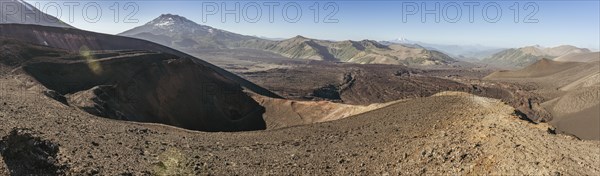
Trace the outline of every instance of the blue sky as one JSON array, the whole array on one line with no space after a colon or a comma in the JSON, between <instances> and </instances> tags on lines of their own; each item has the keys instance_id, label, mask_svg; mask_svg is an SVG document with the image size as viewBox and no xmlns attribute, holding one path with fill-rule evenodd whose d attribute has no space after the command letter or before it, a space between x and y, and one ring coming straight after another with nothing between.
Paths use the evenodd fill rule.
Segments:
<instances>
[{"instance_id":1,"label":"blue sky","mask_svg":"<svg viewBox=\"0 0 600 176\"><path fill-rule=\"evenodd\" d=\"M182 15L198 23L241 34L262 36L274 38L288 38L297 35L302 35L313 38L336 40L360 40L364 39L383 40L391 40L401 37L422 42L443 44L480 45L504 47L516 47L532 45L554 46L564 44L569 44L581 47L598 49L600 44L600 4L599 0L577 1L445 1L364 1L359 0L341 1L206 1L166 1L158 0L144 1L34 1L26 0L32 4L38 2L42 10L52 15L58 15L56 8L48 7L49 3L55 3L61 6L60 18L78 28L104 33L115 34L145 23L162 14L168 13ZM88 7L88 18L84 18L83 7L89 3L97 3L102 10L102 14L97 22L91 22L96 13L93 6ZM124 9L126 2L133 2L138 10L132 18L138 22L124 23L125 16L132 12L133 8ZM222 22L223 7L241 14L239 22L234 21L234 15L226 15L226 21ZM74 7L74 19L70 23L68 7L63 4L66 2L78 2L79 6ZM274 9L274 22L269 21L269 8L266 4L280 3ZM439 22L435 22L435 14L425 14L425 23L421 19L425 8L440 15ZM114 5L118 2L119 9L118 22L114 22ZM301 9L303 15L299 18L295 18L297 8ZM469 7L473 7L473 22L469 20L470 12ZM257 7L261 8L262 16L257 18ZM314 18L317 6L319 10L317 23ZM478 6L466 6L472 2L478 2ZM515 22L516 8L520 12ZM240 3L239 9L235 10L235 3ZM334 14L331 18L325 19L329 14ZM457 17L459 7L462 13ZM210 11L216 6L218 10ZM499 18L495 18L496 14L500 14ZM437 2L440 8L435 8ZM495 9L501 9L501 14ZM286 12L288 18L284 18ZM287 11L282 10L286 7Z\"/></svg>"}]
</instances>

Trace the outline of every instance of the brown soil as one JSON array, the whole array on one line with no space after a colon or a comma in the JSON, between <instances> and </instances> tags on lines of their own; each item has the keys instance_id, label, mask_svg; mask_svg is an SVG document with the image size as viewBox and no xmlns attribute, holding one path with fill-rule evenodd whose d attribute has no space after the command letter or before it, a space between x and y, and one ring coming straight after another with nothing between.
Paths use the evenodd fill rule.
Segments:
<instances>
[{"instance_id":1,"label":"brown soil","mask_svg":"<svg viewBox=\"0 0 600 176\"><path fill-rule=\"evenodd\" d=\"M91 32L75 29L50 27L34 25L12 24L0 24L0 37L22 41L37 45L63 49L72 52L77 53L89 51L108 50L138 50L170 54L182 58L189 58L195 63L211 69L215 72L239 84L244 88L265 96L278 98L279 96L236 75L221 68L199 59L192 59L194 57L179 51L154 43L143 40L119 36Z\"/></svg>"},{"instance_id":2,"label":"brown soil","mask_svg":"<svg viewBox=\"0 0 600 176\"><path fill-rule=\"evenodd\" d=\"M0 161L0 174L18 173L27 174L43 172L47 169L69 175L115 175L119 174L148 175L154 174L175 175L231 175L252 173L277 175L288 174L298 175L371 174L424 174L469 174L548 175L552 174L581 175L595 175L600 173L600 169L596 165L600 160L600 144L596 141L582 141L566 136L549 134L547 125L532 125L513 116L514 109L496 100L458 93L454 93L402 102L374 111L336 121L267 131L236 133L216 133L194 132L162 125L117 121L93 116L42 95L39 87L20 76L5 75L1 78L3 99L0 105L0 116L3 122L0 126L0 136L3 136ZM23 156L37 156L36 150L45 146L59 146L56 153L50 152L39 162L43 165L32 165L26 170L17 166ZM12 136L32 141L41 145L19 145ZM56 147L50 147L49 151L56 151Z\"/></svg>"},{"instance_id":3,"label":"brown soil","mask_svg":"<svg viewBox=\"0 0 600 176\"><path fill-rule=\"evenodd\" d=\"M249 173L264 175L560 175L600 175L600 141L583 141L573 137L554 133L560 130L543 123L535 124L522 120L523 114L533 122L549 120L540 104L544 99L537 94L538 83L531 88L527 84L477 80L480 70L441 69L429 70L396 66L343 64L314 62L258 71L246 71L243 76L266 81L260 83L291 99L279 99L277 95L238 76L200 60L194 60L188 55L144 41L72 30L16 25L0 25L0 35L17 35L34 44L43 44L43 40L52 39L51 45L67 51L1 39L0 95L0 175L37 175L41 174L74 175L245 175ZM562 82L558 90L578 90L595 86L594 78L570 76L575 82ZM149 51L142 51L115 43L144 45ZM216 90L230 93L207 93L201 83L207 83ZM239 131L265 129L260 131L234 132L204 132L188 130L183 128L210 131ZM72 44L90 46L83 50L71 48ZM567 126L586 121L568 122L572 119L561 119ZM565 98L553 100L553 105L572 100ZM589 108L582 108L578 113L595 113ZM93 51L97 49L129 49L114 51ZM376 102L404 99L380 105ZM73 43L64 43L67 35ZM474 93L448 92L448 90Z\"/></svg>"},{"instance_id":4,"label":"brown soil","mask_svg":"<svg viewBox=\"0 0 600 176\"><path fill-rule=\"evenodd\" d=\"M587 139L596 140L600 139L600 113L598 113L600 85L599 77L600 73L600 62L560 62L548 60L542 60L534 64L521 70L498 72L489 75L484 79L521 84L535 85L533 90L529 90L538 94L546 100L540 105L549 111L554 118L551 122L557 129L558 132L574 135L582 139Z\"/></svg>"},{"instance_id":5,"label":"brown soil","mask_svg":"<svg viewBox=\"0 0 600 176\"><path fill-rule=\"evenodd\" d=\"M264 108L243 92L241 87L231 80L200 64L196 64L190 60L167 54L133 51L91 52L87 54L72 54L64 51L38 46L34 46L15 41L3 40L3 47L0 52L13 54L12 59L18 61L11 65L6 65L15 72L24 72L46 88L45 92L51 97L71 106L77 107L91 114L112 119L143 122L161 123L194 130L209 131L237 131L260 130L267 129L262 116ZM48 52L37 52L43 55L36 55L34 50L44 51L49 50L55 56L47 56Z\"/></svg>"},{"instance_id":6,"label":"brown soil","mask_svg":"<svg viewBox=\"0 0 600 176\"><path fill-rule=\"evenodd\" d=\"M589 62L600 61L600 52L590 52L588 53L573 53L562 56L554 59L555 61L570 62Z\"/></svg>"},{"instance_id":7,"label":"brown soil","mask_svg":"<svg viewBox=\"0 0 600 176\"><path fill-rule=\"evenodd\" d=\"M524 117L534 122L544 122L549 121L553 118L540 105L544 100L540 95L527 91L528 87L516 84L488 81L481 81L478 76L489 72L479 70L459 69L417 69L400 66L378 65L335 64L319 62L300 64L287 68L279 68L263 71L238 73L244 77L288 99L307 101L308 100L325 100L347 104L360 105L367 105L375 103L384 103L398 100L425 97L444 91L457 91L466 92L481 96L494 98L503 100L519 110ZM262 63L269 61L258 61Z\"/></svg>"},{"instance_id":8,"label":"brown soil","mask_svg":"<svg viewBox=\"0 0 600 176\"><path fill-rule=\"evenodd\" d=\"M457 82L428 75L427 71L409 68L401 66L377 65L337 64L320 62L308 63L310 64L297 65L291 68L280 68L263 71L240 73L246 78L289 99L308 100L329 100L341 102L348 104L356 104L365 105L373 103L381 103L408 98L424 97L429 96L441 91L451 90L462 91L470 91L471 87Z\"/></svg>"},{"instance_id":9,"label":"brown soil","mask_svg":"<svg viewBox=\"0 0 600 176\"><path fill-rule=\"evenodd\" d=\"M306 125L337 120L357 115L388 106L403 100L385 103L378 103L367 105L351 105L338 103L334 103L329 101L304 101L280 99L271 98L253 94L252 96L261 106L265 107L266 111L263 115L263 117L267 125L267 129L276 129L294 126Z\"/></svg>"}]
</instances>

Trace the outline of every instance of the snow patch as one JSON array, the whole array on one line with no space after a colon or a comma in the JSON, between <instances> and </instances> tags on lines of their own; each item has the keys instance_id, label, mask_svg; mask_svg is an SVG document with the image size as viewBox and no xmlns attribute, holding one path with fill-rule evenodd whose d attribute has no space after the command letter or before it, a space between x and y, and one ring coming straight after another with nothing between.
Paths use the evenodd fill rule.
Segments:
<instances>
[{"instance_id":1,"label":"snow patch","mask_svg":"<svg viewBox=\"0 0 600 176\"><path fill-rule=\"evenodd\" d=\"M175 22L174 21L172 18L168 18L168 19L160 21L154 25L157 26L161 27L174 25Z\"/></svg>"}]
</instances>

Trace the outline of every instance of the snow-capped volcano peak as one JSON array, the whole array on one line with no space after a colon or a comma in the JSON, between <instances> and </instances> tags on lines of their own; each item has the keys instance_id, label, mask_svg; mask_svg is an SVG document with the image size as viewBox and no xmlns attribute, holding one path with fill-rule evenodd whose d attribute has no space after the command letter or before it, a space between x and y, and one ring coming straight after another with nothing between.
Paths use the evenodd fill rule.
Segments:
<instances>
[{"instance_id":1,"label":"snow-capped volcano peak","mask_svg":"<svg viewBox=\"0 0 600 176\"><path fill-rule=\"evenodd\" d=\"M207 26L198 24L184 17L178 15L168 14L164 14L151 21L144 25L153 29L167 30L173 32L177 31L177 32L208 33L214 33L220 30Z\"/></svg>"},{"instance_id":2,"label":"snow-capped volcano peak","mask_svg":"<svg viewBox=\"0 0 600 176\"><path fill-rule=\"evenodd\" d=\"M407 39L403 37L399 37L399 38L395 40L397 41L409 41Z\"/></svg>"},{"instance_id":3,"label":"snow-capped volcano peak","mask_svg":"<svg viewBox=\"0 0 600 176\"><path fill-rule=\"evenodd\" d=\"M159 26L167 26L174 25L175 23L173 19L171 18L166 18L168 19L164 19L157 22L152 25Z\"/></svg>"},{"instance_id":4,"label":"snow-capped volcano peak","mask_svg":"<svg viewBox=\"0 0 600 176\"><path fill-rule=\"evenodd\" d=\"M156 43L162 44L167 46L188 47L192 48L196 46L200 46L210 48L224 48L229 47L219 42L222 41L240 41L254 39L253 37L246 36L211 27L206 25L202 25L179 15L168 14L164 14L141 26L136 27L119 34L119 35L140 38L152 41Z\"/></svg>"},{"instance_id":5,"label":"snow-capped volcano peak","mask_svg":"<svg viewBox=\"0 0 600 176\"><path fill-rule=\"evenodd\" d=\"M196 23L184 17L177 15L168 14L164 14L149 22L148 25L153 25L159 27L163 27L177 25L197 25Z\"/></svg>"},{"instance_id":6,"label":"snow-capped volcano peak","mask_svg":"<svg viewBox=\"0 0 600 176\"><path fill-rule=\"evenodd\" d=\"M393 43L408 44L414 44L415 42L409 40L403 37L400 37L394 40L388 41Z\"/></svg>"}]
</instances>

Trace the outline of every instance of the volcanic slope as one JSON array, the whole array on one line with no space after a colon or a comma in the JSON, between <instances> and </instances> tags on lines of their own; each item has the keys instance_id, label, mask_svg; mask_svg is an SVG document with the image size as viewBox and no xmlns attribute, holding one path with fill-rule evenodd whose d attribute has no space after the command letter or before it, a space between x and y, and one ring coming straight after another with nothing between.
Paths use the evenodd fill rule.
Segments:
<instances>
[{"instance_id":1,"label":"volcanic slope","mask_svg":"<svg viewBox=\"0 0 600 176\"><path fill-rule=\"evenodd\" d=\"M97 33L74 29L50 27L34 25L12 24L0 24L0 37L11 38L39 45L63 49L73 52L80 52L104 50L139 50L163 53L171 54L183 58L192 58L191 61L198 64L209 68L213 70L217 73L239 84L244 88L265 96L278 98L279 96L263 88L232 73L207 62L184 53L161 45L143 40L126 37L111 35Z\"/></svg>"},{"instance_id":2,"label":"volcanic slope","mask_svg":"<svg viewBox=\"0 0 600 176\"><path fill-rule=\"evenodd\" d=\"M33 82L44 86L43 94L67 105L73 106L94 115L119 120L159 123L195 130L208 131L235 131L262 130L266 128L262 115L265 109L247 95L238 84L215 72L210 68L194 63L189 59L167 54L144 51L89 51L82 53L70 53L62 50L28 44L13 40L0 40L2 57L1 63L9 70L19 76L29 78Z\"/></svg>"},{"instance_id":3,"label":"volcanic slope","mask_svg":"<svg viewBox=\"0 0 600 176\"><path fill-rule=\"evenodd\" d=\"M297 36L286 40L271 42L260 48L262 49L274 52L290 58L316 60L356 63L363 64L382 64L405 65L446 65L456 62L454 59L440 52L419 47L412 47L399 44L389 45L384 45L372 40L353 41L349 40L343 41L332 41L312 39L301 36Z\"/></svg>"},{"instance_id":4,"label":"volcanic slope","mask_svg":"<svg viewBox=\"0 0 600 176\"><path fill-rule=\"evenodd\" d=\"M536 88L533 91L545 98L546 102L542 104L552 115L555 119L550 123L557 127L558 131L574 135L583 139L591 139L600 140L600 112L598 112L600 105L600 100L599 96L600 88L600 62L561 62L543 59L521 70L513 71L506 71L493 73L485 78L488 80L515 82L522 84L529 84Z\"/></svg>"},{"instance_id":5,"label":"volcanic slope","mask_svg":"<svg viewBox=\"0 0 600 176\"><path fill-rule=\"evenodd\" d=\"M546 58L555 58L567 55L574 54L590 53L589 49L582 48L578 48L574 46L566 45L562 45L560 46L547 48L539 46L530 46L519 48L513 48L504 50L497 53L488 58L484 59L483 62L495 66L502 68L507 68L511 69L516 68L523 68L536 62L541 59Z\"/></svg>"},{"instance_id":6,"label":"volcanic slope","mask_svg":"<svg viewBox=\"0 0 600 176\"><path fill-rule=\"evenodd\" d=\"M162 15L145 24L126 31L117 35L126 36L148 40L184 51L190 51L198 49L223 49L238 46L240 42L253 39L258 39L262 42L268 42L268 40L260 39L256 37L242 35L227 31L214 28L209 26L198 24L182 16L170 14L162 14Z\"/></svg>"},{"instance_id":7,"label":"volcanic slope","mask_svg":"<svg viewBox=\"0 0 600 176\"><path fill-rule=\"evenodd\" d=\"M575 54L590 53L590 50L585 48L578 48L574 46L566 45L562 45L556 47L548 48L537 46L530 46L519 48L513 48L504 50L497 53L488 58L482 60L483 63L489 64L497 67L511 69L517 69L526 67L536 62L541 59L546 58L555 58L567 55Z\"/></svg>"},{"instance_id":8,"label":"volcanic slope","mask_svg":"<svg viewBox=\"0 0 600 176\"><path fill-rule=\"evenodd\" d=\"M3 139L0 143L0 175L14 174L19 175L64 173L68 175L130 175L197 175L201 174L232 175L250 173L280 175L285 174L304 175L357 174L407 174L446 175L451 174L532 175L595 175L600 174L597 164L600 160L599 141L581 141L568 136L549 134L547 125L536 125L523 121L512 115L514 109L497 100L479 97L461 93L446 93L427 98L404 101L373 111L336 121L267 131L232 133L210 133L189 131L168 126L119 121L95 117L41 95L30 82L19 77L3 76L0 80L3 98L0 104L0 135Z\"/></svg>"},{"instance_id":9,"label":"volcanic slope","mask_svg":"<svg viewBox=\"0 0 600 176\"><path fill-rule=\"evenodd\" d=\"M248 91L243 92L239 85L209 68L193 62L188 58L183 58L173 55L148 51L136 50L93 51L87 50L75 53L9 39L2 39L1 62L5 68L5 74L13 74L26 77L43 87L40 91L46 95L66 105L72 106L97 116L120 120L159 123L200 131L239 131L272 129L334 120L343 118L386 106L386 104L376 104L365 106L343 104L327 102L304 102L275 98Z\"/></svg>"},{"instance_id":10,"label":"volcanic slope","mask_svg":"<svg viewBox=\"0 0 600 176\"><path fill-rule=\"evenodd\" d=\"M8 24L12 23L17 24L34 24L38 25L58 27L65 28L73 28L73 27L57 18L53 16L47 14L38 9L34 6L22 0L1 0L0 2L2 5L2 10L0 11L0 15L2 15L2 18L0 18L0 24ZM48 8L44 10L48 11Z\"/></svg>"},{"instance_id":11,"label":"volcanic slope","mask_svg":"<svg viewBox=\"0 0 600 176\"><path fill-rule=\"evenodd\" d=\"M589 62L600 61L600 52L592 52L590 53L572 53L558 57L554 59L555 61L572 62Z\"/></svg>"}]
</instances>

